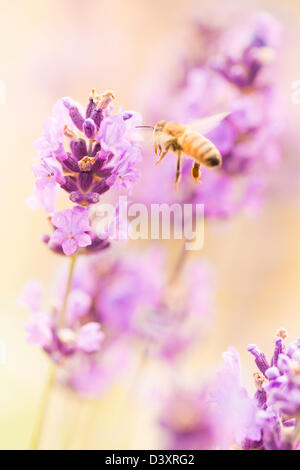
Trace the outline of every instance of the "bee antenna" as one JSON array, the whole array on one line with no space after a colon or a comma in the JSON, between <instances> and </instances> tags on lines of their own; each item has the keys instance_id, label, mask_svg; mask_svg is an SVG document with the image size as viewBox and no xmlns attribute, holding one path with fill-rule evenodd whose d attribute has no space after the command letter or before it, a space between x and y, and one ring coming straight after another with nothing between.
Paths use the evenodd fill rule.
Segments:
<instances>
[{"instance_id":1,"label":"bee antenna","mask_svg":"<svg viewBox=\"0 0 300 470\"><path fill-rule=\"evenodd\" d=\"M154 129L154 127L150 125L144 125L146 126L142 125L144 126L134 126L137 128L150 128Z\"/></svg>"}]
</instances>

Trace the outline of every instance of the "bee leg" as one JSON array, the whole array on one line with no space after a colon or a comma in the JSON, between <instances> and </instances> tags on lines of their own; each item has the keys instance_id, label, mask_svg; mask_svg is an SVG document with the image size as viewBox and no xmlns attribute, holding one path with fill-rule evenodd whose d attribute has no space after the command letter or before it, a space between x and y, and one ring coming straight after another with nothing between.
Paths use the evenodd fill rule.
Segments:
<instances>
[{"instance_id":1,"label":"bee leg","mask_svg":"<svg viewBox=\"0 0 300 470\"><path fill-rule=\"evenodd\" d=\"M170 149L173 145L173 141L169 141L165 146L165 148L162 153L161 153L159 158L156 163L156 165L160 164L162 160L166 155ZM161 147L160 148L161 150Z\"/></svg>"},{"instance_id":2,"label":"bee leg","mask_svg":"<svg viewBox=\"0 0 300 470\"><path fill-rule=\"evenodd\" d=\"M201 177L200 164L196 162L195 162L192 169L192 175L193 177L196 182L201 184L200 175Z\"/></svg>"},{"instance_id":3,"label":"bee leg","mask_svg":"<svg viewBox=\"0 0 300 470\"><path fill-rule=\"evenodd\" d=\"M156 165L160 164L161 162L168 152L169 149L167 148L165 148L163 152L161 154L159 158L156 163Z\"/></svg>"},{"instance_id":4,"label":"bee leg","mask_svg":"<svg viewBox=\"0 0 300 470\"><path fill-rule=\"evenodd\" d=\"M181 176L181 172L182 158L182 152L180 151L178 151L178 156L176 172L175 185L175 191L177 191L178 184L180 180Z\"/></svg>"}]
</instances>

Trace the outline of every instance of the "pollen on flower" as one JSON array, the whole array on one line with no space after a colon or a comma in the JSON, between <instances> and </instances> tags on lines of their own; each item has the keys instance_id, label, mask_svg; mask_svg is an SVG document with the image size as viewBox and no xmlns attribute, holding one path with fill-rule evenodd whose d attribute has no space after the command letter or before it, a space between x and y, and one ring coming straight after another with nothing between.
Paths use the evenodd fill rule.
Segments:
<instances>
[{"instance_id":1,"label":"pollen on flower","mask_svg":"<svg viewBox=\"0 0 300 470\"><path fill-rule=\"evenodd\" d=\"M78 165L81 171L86 172L86 171L90 171L92 166L96 161L96 157L94 157L84 156L78 163Z\"/></svg>"},{"instance_id":2,"label":"pollen on flower","mask_svg":"<svg viewBox=\"0 0 300 470\"><path fill-rule=\"evenodd\" d=\"M256 388L260 391L262 391L264 383L266 383L266 380L263 374L259 372L254 372L253 375Z\"/></svg>"},{"instance_id":3,"label":"pollen on flower","mask_svg":"<svg viewBox=\"0 0 300 470\"><path fill-rule=\"evenodd\" d=\"M69 328L62 328L57 331L57 335L60 341L64 344L69 344L73 342L75 342L76 338L76 333L75 335L74 331Z\"/></svg>"},{"instance_id":4,"label":"pollen on flower","mask_svg":"<svg viewBox=\"0 0 300 470\"><path fill-rule=\"evenodd\" d=\"M115 96L113 91L111 90L107 90L107 91L103 93L100 99L100 106L103 110L107 108L111 102L111 101L115 99Z\"/></svg>"},{"instance_id":5,"label":"pollen on flower","mask_svg":"<svg viewBox=\"0 0 300 470\"><path fill-rule=\"evenodd\" d=\"M63 130L64 135L69 138L75 140L77 139L76 134L66 125L64 125Z\"/></svg>"},{"instance_id":6,"label":"pollen on flower","mask_svg":"<svg viewBox=\"0 0 300 470\"><path fill-rule=\"evenodd\" d=\"M95 102L93 103L98 103L100 98L100 95L97 93L95 88L92 88L92 89L89 96L89 100Z\"/></svg>"},{"instance_id":7,"label":"pollen on flower","mask_svg":"<svg viewBox=\"0 0 300 470\"><path fill-rule=\"evenodd\" d=\"M287 330L285 328L281 328L276 331L276 336L282 338L282 339L286 339L288 335Z\"/></svg>"}]
</instances>

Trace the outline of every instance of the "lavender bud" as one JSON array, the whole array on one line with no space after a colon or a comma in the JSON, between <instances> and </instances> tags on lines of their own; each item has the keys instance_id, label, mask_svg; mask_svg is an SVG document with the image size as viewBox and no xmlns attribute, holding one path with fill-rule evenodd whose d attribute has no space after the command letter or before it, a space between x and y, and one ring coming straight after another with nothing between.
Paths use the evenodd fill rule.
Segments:
<instances>
[{"instance_id":1,"label":"lavender bud","mask_svg":"<svg viewBox=\"0 0 300 470\"><path fill-rule=\"evenodd\" d=\"M278 368L280 371L280 372L284 373L289 371L291 363L290 358L285 354L280 354L278 358L278 363L277 361Z\"/></svg>"},{"instance_id":2,"label":"lavender bud","mask_svg":"<svg viewBox=\"0 0 300 470\"><path fill-rule=\"evenodd\" d=\"M125 121L131 118L133 115L132 113L127 112L125 113L124 113L122 117L124 121Z\"/></svg>"},{"instance_id":3,"label":"lavender bud","mask_svg":"<svg viewBox=\"0 0 300 470\"><path fill-rule=\"evenodd\" d=\"M61 185L62 189L63 189L66 191L72 193L70 192L76 191L78 190L77 185L73 178L69 176L67 176L66 178L65 176L65 180L64 184Z\"/></svg>"},{"instance_id":4,"label":"lavender bud","mask_svg":"<svg viewBox=\"0 0 300 470\"><path fill-rule=\"evenodd\" d=\"M270 367L268 363L264 354L259 350L255 344L250 344L247 349L255 358L255 362L260 371L265 375L265 371Z\"/></svg>"},{"instance_id":5,"label":"lavender bud","mask_svg":"<svg viewBox=\"0 0 300 470\"><path fill-rule=\"evenodd\" d=\"M97 153L101 150L101 146L99 142L96 142L92 150L91 155L92 156L97 156Z\"/></svg>"},{"instance_id":6,"label":"lavender bud","mask_svg":"<svg viewBox=\"0 0 300 470\"><path fill-rule=\"evenodd\" d=\"M86 108L86 118L89 118L94 110L96 106L95 101L94 103L93 99L90 99L88 104Z\"/></svg>"},{"instance_id":7,"label":"lavender bud","mask_svg":"<svg viewBox=\"0 0 300 470\"><path fill-rule=\"evenodd\" d=\"M98 193L94 192L91 192L87 194L86 197L87 202L91 204L98 203L100 199L100 195Z\"/></svg>"},{"instance_id":8,"label":"lavender bud","mask_svg":"<svg viewBox=\"0 0 300 470\"><path fill-rule=\"evenodd\" d=\"M270 367L270 368L266 370L265 374L268 379L271 380L275 379L280 375L278 370L277 367Z\"/></svg>"},{"instance_id":9,"label":"lavender bud","mask_svg":"<svg viewBox=\"0 0 300 470\"><path fill-rule=\"evenodd\" d=\"M100 127L100 125L103 118L103 112L101 108L96 108L92 113L90 117L94 122L97 128L97 131Z\"/></svg>"},{"instance_id":10,"label":"lavender bud","mask_svg":"<svg viewBox=\"0 0 300 470\"><path fill-rule=\"evenodd\" d=\"M65 105L69 112L69 114L73 122L79 130L82 130L84 119L79 110L78 107L73 104L72 103L68 98L63 99L64 106Z\"/></svg>"},{"instance_id":11,"label":"lavender bud","mask_svg":"<svg viewBox=\"0 0 300 470\"><path fill-rule=\"evenodd\" d=\"M68 156L62 160L63 165L69 170L73 172L79 172L79 168L78 163L70 156Z\"/></svg>"},{"instance_id":12,"label":"lavender bud","mask_svg":"<svg viewBox=\"0 0 300 470\"><path fill-rule=\"evenodd\" d=\"M99 194L103 194L104 193L110 189L110 185L108 184L107 184L106 180L102 180L98 182L93 186L92 191Z\"/></svg>"},{"instance_id":13,"label":"lavender bud","mask_svg":"<svg viewBox=\"0 0 300 470\"><path fill-rule=\"evenodd\" d=\"M95 136L97 129L95 124L93 120L89 118L87 120L86 118L83 124L83 131L87 138L91 139L92 138Z\"/></svg>"},{"instance_id":14,"label":"lavender bud","mask_svg":"<svg viewBox=\"0 0 300 470\"><path fill-rule=\"evenodd\" d=\"M76 141L71 141L70 144L71 150L74 157L78 160L79 160L88 154L87 149L86 143L83 139L79 139Z\"/></svg>"},{"instance_id":15,"label":"lavender bud","mask_svg":"<svg viewBox=\"0 0 300 470\"><path fill-rule=\"evenodd\" d=\"M84 192L88 190L92 183L93 179L93 174L90 172L82 172L79 174L78 181L80 187Z\"/></svg>"},{"instance_id":16,"label":"lavender bud","mask_svg":"<svg viewBox=\"0 0 300 470\"><path fill-rule=\"evenodd\" d=\"M84 197L82 193L79 191L75 191L71 193L69 198L70 198L71 201L75 203L79 203L79 204L83 201Z\"/></svg>"}]
</instances>

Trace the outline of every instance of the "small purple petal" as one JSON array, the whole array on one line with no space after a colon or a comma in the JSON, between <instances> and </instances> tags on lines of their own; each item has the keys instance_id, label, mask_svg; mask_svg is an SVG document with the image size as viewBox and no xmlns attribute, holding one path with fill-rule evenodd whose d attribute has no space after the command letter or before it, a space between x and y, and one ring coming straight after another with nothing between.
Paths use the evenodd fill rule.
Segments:
<instances>
[{"instance_id":1,"label":"small purple petal","mask_svg":"<svg viewBox=\"0 0 300 470\"><path fill-rule=\"evenodd\" d=\"M94 122L91 118L89 118L85 120L83 124L83 131L87 138L91 139L92 138L95 136L97 130L96 126Z\"/></svg>"},{"instance_id":2,"label":"small purple petal","mask_svg":"<svg viewBox=\"0 0 300 470\"><path fill-rule=\"evenodd\" d=\"M65 255L69 256L71 255L76 251L78 246L75 240L76 239L67 239L63 241L62 246L63 251Z\"/></svg>"},{"instance_id":3,"label":"small purple petal","mask_svg":"<svg viewBox=\"0 0 300 470\"><path fill-rule=\"evenodd\" d=\"M93 186L92 191L93 192L100 194L103 194L110 189L111 186L107 184L106 180L101 180L103 181L98 182Z\"/></svg>"},{"instance_id":4,"label":"small purple petal","mask_svg":"<svg viewBox=\"0 0 300 470\"><path fill-rule=\"evenodd\" d=\"M70 145L73 156L78 160L79 160L88 154L87 148L85 140L81 139L79 139L76 141L71 140Z\"/></svg>"},{"instance_id":5,"label":"small purple petal","mask_svg":"<svg viewBox=\"0 0 300 470\"><path fill-rule=\"evenodd\" d=\"M79 233L81 234L76 235L76 241L80 247L84 247L90 245L91 245L91 238L88 234L84 233Z\"/></svg>"},{"instance_id":6,"label":"small purple petal","mask_svg":"<svg viewBox=\"0 0 300 470\"><path fill-rule=\"evenodd\" d=\"M79 167L77 161L72 158L71 156L68 156L62 160L63 165L69 170L75 172L79 172Z\"/></svg>"},{"instance_id":7,"label":"small purple petal","mask_svg":"<svg viewBox=\"0 0 300 470\"><path fill-rule=\"evenodd\" d=\"M93 181L93 176L92 172L80 172L78 179L78 182L83 192L86 192L90 187Z\"/></svg>"},{"instance_id":8,"label":"small purple petal","mask_svg":"<svg viewBox=\"0 0 300 470\"><path fill-rule=\"evenodd\" d=\"M84 199L84 195L79 191L75 191L71 192L69 197L72 202L80 204Z\"/></svg>"},{"instance_id":9,"label":"small purple petal","mask_svg":"<svg viewBox=\"0 0 300 470\"><path fill-rule=\"evenodd\" d=\"M63 189L68 192L74 192L78 191L78 188L76 183L72 177L66 175L64 184L61 185L62 189Z\"/></svg>"}]
</instances>

